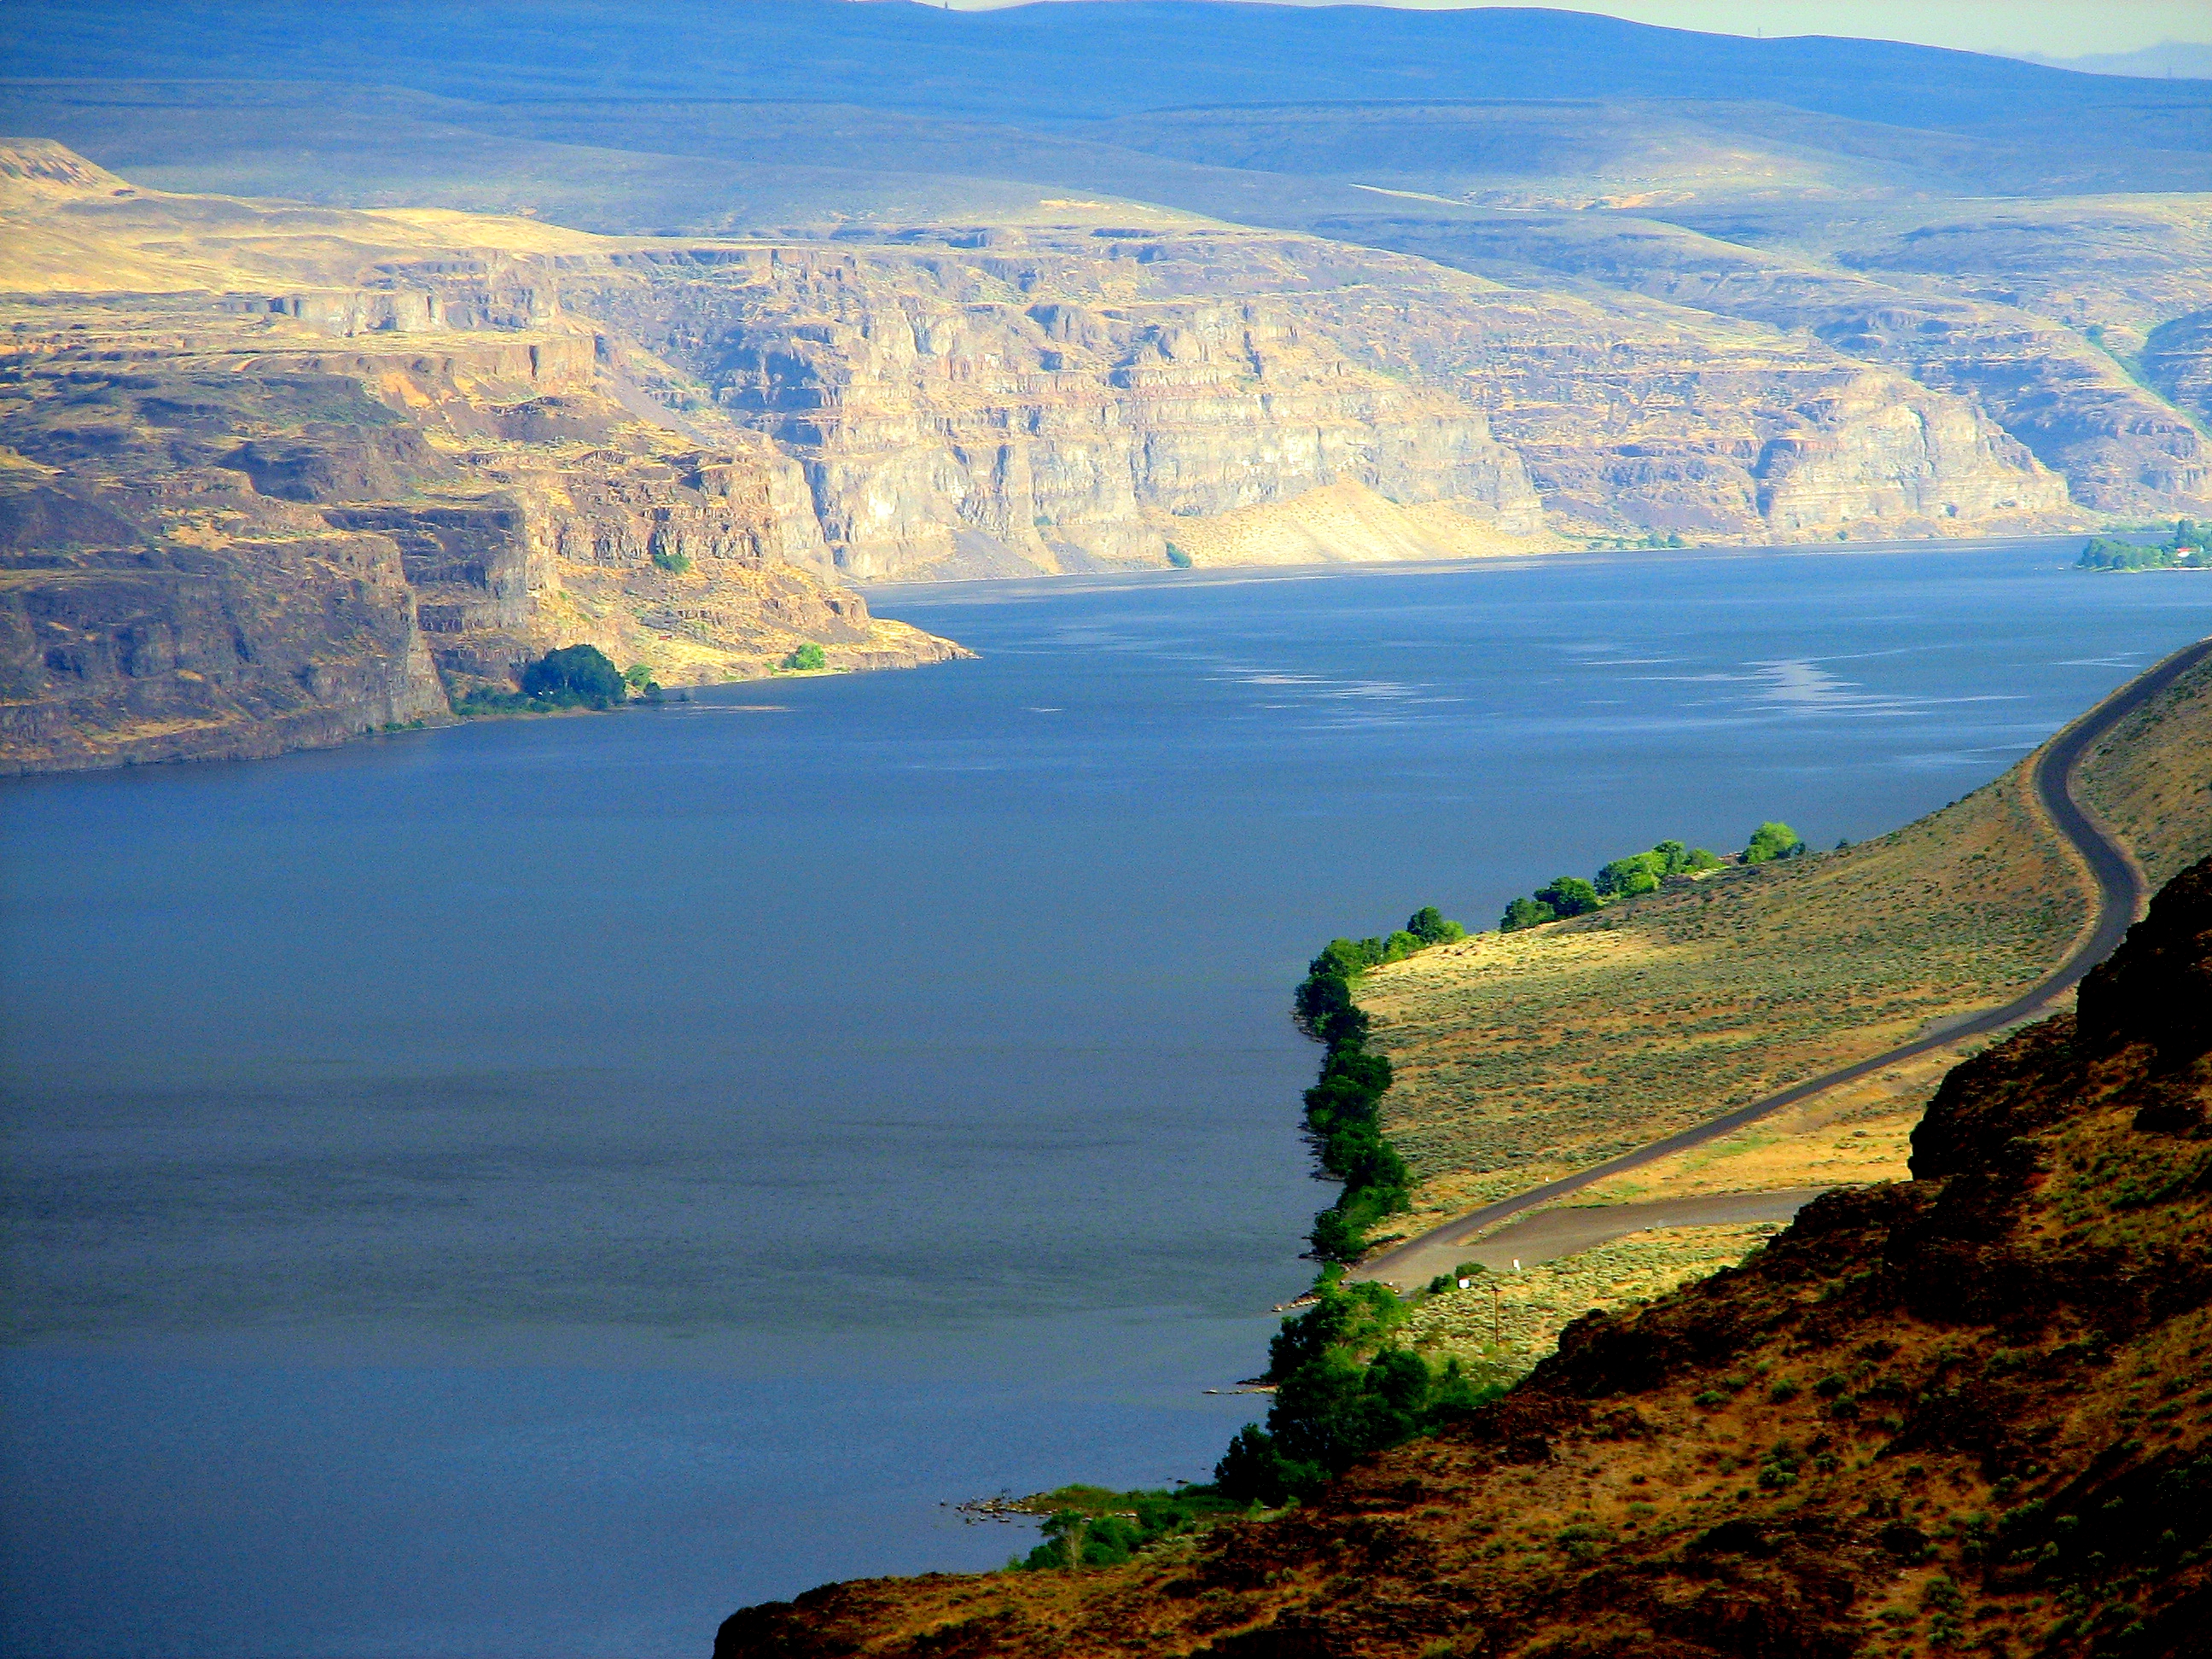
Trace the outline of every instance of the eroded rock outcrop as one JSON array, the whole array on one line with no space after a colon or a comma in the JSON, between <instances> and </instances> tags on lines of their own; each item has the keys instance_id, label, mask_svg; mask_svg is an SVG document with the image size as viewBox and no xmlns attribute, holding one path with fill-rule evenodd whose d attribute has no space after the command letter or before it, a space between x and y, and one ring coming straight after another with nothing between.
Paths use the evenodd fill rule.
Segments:
<instances>
[{"instance_id":1,"label":"eroded rock outcrop","mask_svg":"<svg viewBox=\"0 0 2212 1659\"><path fill-rule=\"evenodd\" d=\"M1874 486L1860 511L1922 519L2063 511L2067 504L2107 513L2189 512L2212 500L2212 453L2184 414L2131 376L2102 345L2098 316L2134 319L2136 310L2111 297L2112 281L2087 280L2093 295L2052 291L2048 276L2033 298L2069 320L2027 310L2016 288L1943 270L1947 254L1966 259L1993 239L1931 233L1842 253L1851 270L1655 222L1534 214L1470 223L1417 218L1349 221L1331 228L1522 286L1571 285L1588 296L1612 290L1811 337L1843 356L1890 371L1863 386L1857 401L1876 404L1870 424L1836 429L1839 457L1865 446L1865 473ZM2200 263L2193 272L2161 266L2142 276L2146 289L2185 301L2208 280ZM1929 433L1926 443L1911 441L1890 410L1911 407ZM2066 249L2070 240L2048 227L2040 241ZM2022 486L2016 476L2030 454L2037 477ZM1887 283L1858 273L1861 269L1895 274ZM2114 349L2126 325L2114 324Z\"/></svg>"},{"instance_id":2,"label":"eroded rock outcrop","mask_svg":"<svg viewBox=\"0 0 2212 1659\"><path fill-rule=\"evenodd\" d=\"M1305 280L1270 239L1211 238L1202 247L1133 232L1071 248L1048 238L1013 250L776 248L722 258L682 276L580 295L583 302L698 376L729 416L771 437L805 466L823 530L844 569L867 578L917 573L952 556L964 532L1043 570L1163 562L1177 520L1210 518L1350 483L1405 506L1437 504L1506 538L1540 533L1540 507L1521 462L1464 400L1377 372L1307 325L1285 286ZM1182 266L1195 256L1207 261L1202 279Z\"/></svg>"},{"instance_id":3,"label":"eroded rock outcrop","mask_svg":"<svg viewBox=\"0 0 2212 1659\"><path fill-rule=\"evenodd\" d=\"M16 771L271 753L450 717L448 696L479 684L509 688L521 663L554 646L588 641L676 686L762 675L800 642L822 644L832 666L872 669L945 659L957 647L870 615L861 597L822 580L827 557L809 514L790 512L797 469L763 440L741 434L718 448L637 417L603 392L591 332L437 330L428 339L375 329L339 349L283 307L176 302L155 331L136 322L47 329L26 313L0 383L0 763Z\"/></svg>"}]
</instances>

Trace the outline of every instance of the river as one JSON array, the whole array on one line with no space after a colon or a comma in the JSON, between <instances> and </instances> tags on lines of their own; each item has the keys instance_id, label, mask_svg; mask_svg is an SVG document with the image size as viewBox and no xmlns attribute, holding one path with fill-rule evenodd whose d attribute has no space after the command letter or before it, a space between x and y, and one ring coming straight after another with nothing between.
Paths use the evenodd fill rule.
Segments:
<instances>
[{"instance_id":1,"label":"river","mask_svg":"<svg viewBox=\"0 0 2212 1659\"><path fill-rule=\"evenodd\" d=\"M1424 902L1484 927L1513 893L1671 836L1727 849L1774 817L1823 846L1880 833L1977 787L2152 659L2212 629L2212 577L2075 574L2048 542L1936 550L1582 556L1449 568L1216 573L879 590L876 607L972 646L980 659L907 673L778 680L620 715L477 723L262 763L158 767L0 787L0 1038L5 1038L7 1346L0 1352L0 1646L14 1656L645 1659L702 1654L730 1608L842 1575L993 1565L1030 1540L1019 1528L963 1525L945 1501L1082 1479L1146 1484L1200 1477L1254 1401L1206 1393L1260 1364L1273 1303L1305 1282L1297 1237L1321 1201L1294 1130L1315 1055L1285 1017L1306 956L1333 933L1386 930Z\"/></svg>"}]
</instances>

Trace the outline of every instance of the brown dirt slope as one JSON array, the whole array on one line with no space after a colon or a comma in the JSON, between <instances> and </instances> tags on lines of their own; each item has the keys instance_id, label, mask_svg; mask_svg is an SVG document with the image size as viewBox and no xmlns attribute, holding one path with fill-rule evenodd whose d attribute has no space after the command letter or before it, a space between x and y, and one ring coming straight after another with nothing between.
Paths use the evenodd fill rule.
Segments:
<instances>
[{"instance_id":1,"label":"brown dirt slope","mask_svg":"<svg viewBox=\"0 0 2212 1659\"><path fill-rule=\"evenodd\" d=\"M1555 1659L1753 1659L1959 1650L2120 1658L2204 1653L2212 1618L2212 860L2179 876L2081 992L2079 1015L2059 1015L1953 1071L1916 1134L1912 1182L1829 1194L1746 1263L1633 1311L1581 1320L1521 1386L1462 1424L1361 1464L1305 1508L1218 1528L1176 1553L1097 1573L1004 1574L837 1584L733 1615L719 1634L716 1659L1018 1654Z\"/></svg>"}]
</instances>

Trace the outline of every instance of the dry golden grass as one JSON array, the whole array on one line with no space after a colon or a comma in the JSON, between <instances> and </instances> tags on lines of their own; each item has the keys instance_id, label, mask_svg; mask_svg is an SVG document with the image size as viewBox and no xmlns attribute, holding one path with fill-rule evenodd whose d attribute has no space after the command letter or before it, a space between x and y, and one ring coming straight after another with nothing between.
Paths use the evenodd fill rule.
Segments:
<instances>
[{"instance_id":1,"label":"dry golden grass","mask_svg":"<svg viewBox=\"0 0 2212 1659\"><path fill-rule=\"evenodd\" d=\"M1713 1194L1863 1183L1907 1178L1911 1134L1946 1071L1981 1045L1978 1042L1922 1056L1743 1127L1728 1136L1594 1183L1574 1195L1574 1203L1631 1203Z\"/></svg>"},{"instance_id":2,"label":"dry golden grass","mask_svg":"<svg viewBox=\"0 0 2212 1659\"><path fill-rule=\"evenodd\" d=\"M2081 773L2081 793L2136 855L2154 890L2178 872L2212 852L2212 662L2184 677L2166 695L2124 720L2085 761Z\"/></svg>"},{"instance_id":3,"label":"dry golden grass","mask_svg":"<svg viewBox=\"0 0 2212 1659\"><path fill-rule=\"evenodd\" d=\"M1631 1235L1585 1251L1522 1270L1479 1274L1469 1289L1443 1291L1424 1298L1396 1334L1398 1342L1437 1358L1457 1358L1469 1372L1486 1381L1517 1377L1556 1347L1559 1332L1572 1321L1593 1310L1609 1311L1666 1294L1685 1283L1737 1262L1782 1229L1778 1222L1660 1229Z\"/></svg>"},{"instance_id":4,"label":"dry golden grass","mask_svg":"<svg viewBox=\"0 0 2212 1659\"><path fill-rule=\"evenodd\" d=\"M1966 799L1899 831L1840 853L1734 871L1588 917L1511 934L1486 933L1370 973L1359 993L1401 1080L1383 1102L1390 1134L1413 1166L1419 1184L1408 1233L1481 1203L1600 1161L2018 993L2061 960L2092 913L2087 878L2029 799L2024 763Z\"/></svg>"},{"instance_id":5,"label":"dry golden grass","mask_svg":"<svg viewBox=\"0 0 2212 1659\"><path fill-rule=\"evenodd\" d=\"M51 142L12 140L0 145L0 291L16 293L166 293L285 290L359 284L384 260L453 253L583 253L625 245L618 241L525 218L432 210L346 210L143 190Z\"/></svg>"}]
</instances>

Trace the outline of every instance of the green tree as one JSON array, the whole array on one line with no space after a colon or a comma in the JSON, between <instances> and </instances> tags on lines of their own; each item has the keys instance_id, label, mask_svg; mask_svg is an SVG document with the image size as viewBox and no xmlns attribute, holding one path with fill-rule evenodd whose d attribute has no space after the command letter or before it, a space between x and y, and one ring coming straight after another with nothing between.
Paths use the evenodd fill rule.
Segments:
<instances>
[{"instance_id":1,"label":"green tree","mask_svg":"<svg viewBox=\"0 0 2212 1659\"><path fill-rule=\"evenodd\" d=\"M1235 1437L1215 1468L1215 1485L1222 1495L1239 1503L1256 1503L1273 1508L1318 1489L1328 1480L1328 1472L1316 1465L1298 1463L1282 1455L1271 1436L1256 1425L1247 1425Z\"/></svg>"},{"instance_id":2,"label":"green tree","mask_svg":"<svg viewBox=\"0 0 2212 1659\"><path fill-rule=\"evenodd\" d=\"M1770 821L1760 825L1753 834L1742 855L1746 865L1802 856L1808 850L1806 843L1789 825L1778 822Z\"/></svg>"},{"instance_id":3,"label":"green tree","mask_svg":"<svg viewBox=\"0 0 2212 1659\"><path fill-rule=\"evenodd\" d=\"M1425 941L1409 931L1399 930L1392 933L1383 942L1382 962L1394 963L1416 953L1423 947Z\"/></svg>"},{"instance_id":4,"label":"green tree","mask_svg":"<svg viewBox=\"0 0 2212 1659\"><path fill-rule=\"evenodd\" d=\"M641 663L634 665L623 672L623 679L633 690L642 691L652 681L652 669L647 665Z\"/></svg>"},{"instance_id":5,"label":"green tree","mask_svg":"<svg viewBox=\"0 0 2212 1659\"><path fill-rule=\"evenodd\" d=\"M1656 849L1612 861L1599 870L1594 886L1599 895L1607 897L1625 897L1657 890L1664 876L1669 872L1668 857L1662 850Z\"/></svg>"},{"instance_id":6,"label":"green tree","mask_svg":"<svg viewBox=\"0 0 2212 1659\"><path fill-rule=\"evenodd\" d=\"M1425 906L1413 913L1408 919L1405 930L1426 945L1455 942L1466 938L1466 930L1458 922L1444 918L1435 906Z\"/></svg>"},{"instance_id":7,"label":"green tree","mask_svg":"<svg viewBox=\"0 0 2212 1659\"><path fill-rule=\"evenodd\" d=\"M1191 556L1173 542L1166 544L1165 556L1168 563L1173 568L1185 569L1191 568L1193 565Z\"/></svg>"},{"instance_id":8,"label":"green tree","mask_svg":"<svg viewBox=\"0 0 2212 1659\"><path fill-rule=\"evenodd\" d=\"M1603 901L1593 883L1577 877L1562 876L1535 893L1534 897L1539 903L1549 907L1559 917L1570 917L1594 912L1601 908Z\"/></svg>"},{"instance_id":9,"label":"green tree","mask_svg":"<svg viewBox=\"0 0 2212 1659\"><path fill-rule=\"evenodd\" d=\"M610 659L595 646L581 644L555 649L524 668L520 680L524 695L545 702L568 706L585 706L603 709L626 701L626 681Z\"/></svg>"},{"instance_id":10,"label":"green tree","mask_svg":"<svg viewBox=\"0 0 2212 1659\"><path fill-rule=\"evenodd\" d=\"M802 672L817 672L826 667L826 655L821 645L809 641L798 646L782 661L781 665L786 671Z\"/></svg>"},{"instance_id":11,"label":"green tree","mask_svg":"<svg viewBox=\"0 0 2212 1659\"><path fill-rule=\"evenodd\" d=\"M1559 920L1559 912L1539 899L1523 896L1516 898L1509 903L1501 920L1499 932L1514 932Z\"/></svg>"}]
</instances>

